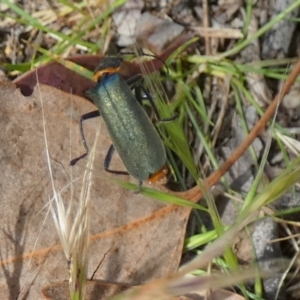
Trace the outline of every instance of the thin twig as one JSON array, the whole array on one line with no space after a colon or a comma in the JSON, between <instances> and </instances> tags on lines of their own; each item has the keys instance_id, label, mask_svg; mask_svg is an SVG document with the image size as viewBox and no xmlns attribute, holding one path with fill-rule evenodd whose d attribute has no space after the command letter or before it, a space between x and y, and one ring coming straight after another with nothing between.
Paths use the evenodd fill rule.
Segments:
<instances>
[{"instance_id":1,"label":"thin twig","mask_svg":"<svg viewBox=\"0 0 300 300\"><path fill-rule=\"evenodd\" d=\"M298 62L289 76L282 88L273 100L261 118L252 129L248 136L242 143L231 155L223 164L219 169L212 174L202 183L202 187L210 188L216 184L221 178L231 167L244 153L253 142L254 140L264 129L276 110L277 105L279 105L285 95L286 95L296 79L300 72L300 60ZM199 186L195 186L195 187L185 192L176 192L171 193L196 203L202 196L203 192Z\"/></svg>"}]
</instances>

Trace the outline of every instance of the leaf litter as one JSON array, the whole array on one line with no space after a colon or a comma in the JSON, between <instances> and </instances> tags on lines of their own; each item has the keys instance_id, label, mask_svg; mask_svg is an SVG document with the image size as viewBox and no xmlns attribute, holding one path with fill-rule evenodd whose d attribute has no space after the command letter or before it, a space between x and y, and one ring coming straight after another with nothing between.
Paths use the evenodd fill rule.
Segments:
<instances>
[{"instance_id":1,"label":"leaf litter","mask_svg":"<svg viewBox=\"0 0 300 300\"><path fill-rule=\"evenodd\" d=\"M29 299L40 299L40 292L45 285L69 279L67 261L63 254L49 211L49 198L52 194L49 172L47 168L39 94L36 89L30 97L24 97L14 84L1 84L1 114L2 126L1 143L8 146L0 150L3 173L1 184L3 191L1 217L3 221L0 240L3 244L2 259L1 279L2 285L1 294L6 298L19 295L25 286ZM102 146L97 149L95 168L99 175L95 178L91 192L90 213L90 241L88 278L99 279L115 282L124 282L128 284L139 284L152 278L162 277L177 270L180 260L185 230L190 210L189 208L163 204L108 183L103 170L103 159L111 142L102 126L98 143ZM85 168L84 164L70 170L69 165L70 158L81 154L83 149L79 135L78 124L74 119L78 120L82 113L95 109L92 104L74 95L68 94L47 86L41 85L39 87L44 107L48 144L55 188L59 191L68 186L72 177L74 193L66 189L61 192L66 206L71 196L78 200L82 173ZM96 122L103 122L99 119L84 124L88 142L92 145ZM119 160L114 167L120 169L122 164ZM11 285L11 281L18 283Z\"/></svg>"},{"instance_id":2,"label":"leaf litter","mask_svg":"<svg viewBox=\"0 0 300 300\"><path fill-rule=\"evenodd\" d=\"M237 15L239 5L233 5L227 1L227 3L223 1L219 1L219 7L224 9L226 6L227 4L228 6L226 10L226 18L227 18L226 22L228 22L236 13ZM263 96L266 94L265 91L264 87L266 87L266 83L264 82L263 77L259 77L261 78L256 78L255 81L262 81L260 87L260 91L258 91L258 99L263 93ZM253 78L249 78L251 79L248 79L250 83L251 88L252 86L250 80L253 80ZM254 88L253 92L255 95L255 91L256 91ZM264 92L262 93L261 93L261 89ZM222 17L222 14L218 15ZM289 43L285 43L286 46ZM260 4L261 3L258 3L258 7ZM292 30L288 30L291 32L292 32ZM286 49L283 47L282 47L282 49ZM254 53L255 53L255 51L251 51ZM267 97L265 97L265 98L269 98ZM99 165L101 165L100 162ZM237 4L236 2L235 4ZM285 51L287 50L283 50Z\"/></svg>"}]
</instances>

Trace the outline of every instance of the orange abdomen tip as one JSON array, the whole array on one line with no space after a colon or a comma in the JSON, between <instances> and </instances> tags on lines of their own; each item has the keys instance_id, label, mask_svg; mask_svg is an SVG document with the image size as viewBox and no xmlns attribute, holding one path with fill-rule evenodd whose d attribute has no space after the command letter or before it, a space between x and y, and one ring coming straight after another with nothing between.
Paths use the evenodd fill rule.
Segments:
<instances>
[{"instance_id":1,"label":"orange abdomen tip","mask_svg":"<svg viewBox=\"0 0 300 300\"><path fill-rule=\"evenodd\" d=\"M167 176L168 170L166 166L163 166L159 171L149 177L147 181L150 184L165 184L167 181L166 174Z\"/></svg>"}]
</instances>

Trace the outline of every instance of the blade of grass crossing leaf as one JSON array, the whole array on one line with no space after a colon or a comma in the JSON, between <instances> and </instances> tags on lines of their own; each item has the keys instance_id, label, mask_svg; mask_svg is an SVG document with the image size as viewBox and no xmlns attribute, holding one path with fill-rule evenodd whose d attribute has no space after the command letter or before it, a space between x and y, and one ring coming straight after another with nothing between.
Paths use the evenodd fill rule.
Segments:
<instances>
[{"instance_id":1,"label":"blade of grass crossing leaf","mask_svg":"<svg viewBox=\"0 0 300 300\"><path fill-rule=\"evenodd\" d=\"M75 63L64 59L59 56L52 53L42 48L38 47L37 48L38 50L45 55L49 56L53 61L54 60L63 65L69 69L89 79L93 80L93 72L90 71L79 65Z\"/></svg>"},{"instance_id":2,"label":"blade of grass crossing leaf","mask_svg":"<svg viewBox=\"0 0 300 300\"><path fill-rule=\"evenodd\" d=\"M194 208L203 211L207 211L207 208L204 207L198 204L192 202L188 200L178 197L177 196L154 189L143 187L142 191L141 192L142 194L154 199L161 201L167 204L171 204L188 207ZM137 185L118 179L106 176L103 176L104 179L109 181L114 182L128 189L135 191L137 190Z\"/></svg>"}]
</instances>

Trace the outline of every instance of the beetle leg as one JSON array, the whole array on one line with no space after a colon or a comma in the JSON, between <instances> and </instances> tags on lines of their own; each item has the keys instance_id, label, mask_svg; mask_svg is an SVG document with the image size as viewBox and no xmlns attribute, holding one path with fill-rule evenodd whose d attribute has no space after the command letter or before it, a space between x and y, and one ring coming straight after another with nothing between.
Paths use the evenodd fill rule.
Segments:
<instances>
[{"instance_id":1,"label":"beetle leg","mask_svg":"<svg viewBox=\"0 0 300 300\"><path fill-rule=\"evenodd\" d=\"M142 76L141 74L138 74L126 80L127 85L133 90L134 88L135 92L135 97L140 104L142 105L142 101L144 100L148 100L149 102L149 93L145 93L141 84ZM141 93L144 92L144 94Z\"/></svg>"},{"instance_id":2,"label":"beetle leg","mask_svg":"<svg viewBox=\"0 0 300 300\"><path fill-rule=\"evenodd\" d=\"M104 168L107 172L120 175L130 175L128 172L124 171L110 170L109 168L110 162L111 164L112 157L115 151L115 148L113 144L111 144L111 145L108 150L108 151L104 160ZM142 188L142 181L139 181L138 186L138 190L133 193L138 194L141 192Z\"/></svg>"},{"instance_id":3,"label":"beetle leg","mask_svg":"<svg viewBox=\"0 0 300 300\"><path fill-rule=\"evenodd\" d=\"M100 112L97 110L90 112L85 114L81 116L80 121L80 133L82 141L82 143L85 149L85 153L80 156L76 158L71 160L70 163L71 166L75 165L77 162L78 161L86 156L87 156L89 150L88 148L84 134L83 128L83 124L82 124L84 120L87 120L92 118L99 117L100 116Z\"/></svg>"},{"instance_id":4,"label":"beetle leg","mask_svg":"<svg viewBox=\"0 0 300 300\"><path fill-rule=\"evenodd\" d=\"M140 87L144 94L146 95L147 99L152 107L156 115L159 122L165 123L170 122L178 118L178 115L176 114L173 116L169 118L161 118L157 107L153 99L153 98L149 92L141 85L140 86Z\"/></svg>"},{"instance_id":5,"label":"beetle leg","mask_svg":"<svg viewBox=\"0 0 300 300\"><path fill-rule=\"evenodd\" d=\"M145 88L143 85L137 83L137 78L136 81L134 85L131 87L135 89L135 94L136 98L141 105L143 100L148 100L153 109L158 120L158 122L160 122L165 123L170 122L178 118L178 115L176 114L173 116L169 118L161 118L157 107L151 95Z\"/></svg>"},{"instance_id":6,"label":"beetle leg","mask_svg":"<svg viewBox=\"0 0 300 300\"><path fill-rule=\"evenodd\" d=\"M126 82L128 85L128 86L132 87L136 85L136 83L141 81L142 77L142 75L141 74L137 74L127 79Z\"/></svg>"},{"instance_id":7,"label":"beetle leg","mask_svg":"<svg viewBox=\"0 0 300 300\"><path fill-rule=\"evenodd\" d=\"M112 159L113 153L114 155L115 148L113 144L111 144L111 146L109 148L104 160L104 168L107 172L115 174L124 175L129 175L129 173L125 171L110 170L109 167Z\"/></svg>"},{"instance_id":8,"label":"beetle leg","mask_svg":"<svg viewBox=\"0 0 300 300\"><path fill-rule=\"evenodd\" d=\"M140 194L142 190L142 183L144 182L140 181L138 183L138 190L135 191L134 194Z\"/></svg>"}]
</instances>

